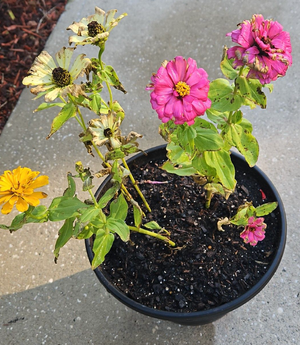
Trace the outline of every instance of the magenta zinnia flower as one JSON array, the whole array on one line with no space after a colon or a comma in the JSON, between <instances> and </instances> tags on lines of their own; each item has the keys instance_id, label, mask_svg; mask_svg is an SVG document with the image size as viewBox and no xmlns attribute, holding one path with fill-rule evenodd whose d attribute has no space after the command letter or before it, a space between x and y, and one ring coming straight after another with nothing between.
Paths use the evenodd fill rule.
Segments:
<instances>
[{"instance_id":1,"label":"magenta zinnia flower","mask_svg":"<svg viewBox=\"0 0 300 345\"><path fill-rule=\"evenodd\" d=\"M282 27L278 22L270 20L264 20L263 15L253 15L251 22L247 20L240 24L240 28L226 35L231 37L232 41L240 45L228 49L228 55L229 59L234 58L233 68L235 68L246 65L251 68L247 77L252 78L259 79L262 85L275 80L279 77L285 75L288 68L292 63L292 58L291 54L292 50L289 33L284 31Z\"/></svg>"},{"instance_id":2,"label":"magenta zinnia flower","mask_svg":"<svg viewBox=\"0 0 300 345\"><path fill-rule=\"evenodd\" d=\"M177 56L174 60L164 63L159 69L157 73L152 76L152 82L147 88L147 90L153 90L151 94L151 100L152 108L157 112L159 117L163 123L173 120L177 124L182 124L186 122L188 125L192 125L196 117L204 114L206 110L210 107L211 102L208 98L209 82L207 74L205 70L197 67L196 61L190 58L186 61L183 57Z\"/></svg>"},{"instance_id":3,"label":"magenta zinnia flower","mask_svg":"<svg viewBox=\"0 0 300 345\"><path fill-rule=\"evenodd\" d=\"M240 235L241 238L243 238L245 243L250 243L250 245L254 246L259 242L257 241L262 241L265 237L265 231L264 229L268 226L264 223L264 218L259 218L255 219L254 217L250 217L248 220L248 224L246 225L244 230Z\"/></svg>"}]
</instances>

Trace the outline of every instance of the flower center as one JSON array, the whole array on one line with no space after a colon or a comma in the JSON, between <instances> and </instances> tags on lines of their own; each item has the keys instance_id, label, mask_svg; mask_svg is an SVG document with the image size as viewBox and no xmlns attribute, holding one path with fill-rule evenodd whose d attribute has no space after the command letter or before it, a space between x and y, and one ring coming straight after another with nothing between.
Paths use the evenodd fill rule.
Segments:
<instances>
[{"instance_id":1,"label":"flower center","mask_svg":"<svg viewBox=\"0 0 300 345\"><path fill-rule=\"evenodd\" d=\"M189 95L190 91L190 86L185 83L186 82L181 81L177 83L175 87L176 92L177 92L180 97L185 97L183 96Z\"/></svg>"},{"instance_id":2,"label":"flower center","mask_svg":"<svg viewBox=\"0 0 300 345\"><path fill-rule=\"evenodd\" d=\"M88 34L90 37L94 37L99 34L105 32L105 28L99 23L96 21L92 21L87 25L88 29Z\"/></svg>"},{"instance_id":3,"label":"flower center","mask_svg":"<svg viewBox=\"0 0 300 345\"><path fill-rule=\"evenodd\" d=\"M62 87L69 85L71 80L71 76L69 72L66 70L60 67L56 67L52 72L53 81L54 81L57 86Z\"/></svg>"},{"instance_id":4,"label":"flower center","mask_svg":"<svg viewBox=\"0 0 300 345\"><path fill-rule=\"evenodd\" d=\"M104 131L104 135L106 138L110 138L112 135L113 134L111 129L110 128L106 128Z\"/></svg>"}]
</instances>

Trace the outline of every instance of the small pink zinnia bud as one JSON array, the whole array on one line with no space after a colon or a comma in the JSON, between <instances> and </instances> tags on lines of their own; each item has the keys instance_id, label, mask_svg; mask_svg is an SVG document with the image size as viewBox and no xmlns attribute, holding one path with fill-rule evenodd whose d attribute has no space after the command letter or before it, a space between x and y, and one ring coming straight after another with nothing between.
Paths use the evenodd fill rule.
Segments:
<instances>
[{"instance_id":1,"label":"small pink zinnia bud","mask_svg":"<svg viewBox=\"0 0 300 345\"><path fill-rule=\"evenodd\" d=\"M153 109L157 112L159 117L163 123L173 120L177 124L182 124L186 122L189 126L194 123L194 119L198 116L204 115L205 111L211 106L211 102L208 96L209 86L209 82L207 74L205 70L197 67L196 61L190 58L186 61L183 57L177 56L174 60L164 63L155 74L151 78L152 83L147 88L147 90L152 90L150 101Z\"/></svg>"},{"instance_id":2,"label":"small pink zinnia bud","mask_svg":"<svg viewBox=\"0 0 300 345\"><path fill-rule=\"evenodd\" d=\"M259 242L257 241L262 241L265 237L265 230L267 226L264 222L264 218L259 218L255 219L254 217L250 217L248 220L248 224L246 225L244 230L240 235L241 238L244 239L244 242L253 246L254 246Z\"/></svg>"},{"instance_id":3,"label":"small pink zinnia bud","mask_svg":"<svg viewBox=\"0 0 300 345\"><path fill-rule=\"evenodd\" d=\"M288 68L292 63L292 58L291 54L292 50L289 33L284 31L282 27L278 22L270 20L264 20L263 15L253 15L251 21L247 20L240 24L240 28L227 34L227 36L231 36L232 41L240 45L228 49L228 59L234 58L233 68L244 66L251 67L247 77L260 80L261 84L265 84L275 80L279 77L285 75Z\"/></svg>"}]
</instances>

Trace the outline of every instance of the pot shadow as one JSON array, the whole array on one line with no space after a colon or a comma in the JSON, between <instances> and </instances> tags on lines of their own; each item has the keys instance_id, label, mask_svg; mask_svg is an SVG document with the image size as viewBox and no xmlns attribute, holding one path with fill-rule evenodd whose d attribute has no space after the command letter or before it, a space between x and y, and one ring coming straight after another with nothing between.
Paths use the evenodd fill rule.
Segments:
<instances>
[{"instance_id":1,"label":"pot shadow","mask_svg":"<svg viewBox=\"0 0 300 345\"><path fill-rule=\"evenodd\" d=\"M175 344L203 344L210 345L214 344L215 326L211 324L200 326L184 326L147 317L129 309L108 294L99 282L92 270L86 270L76 274L39 287L18 293L1 296L0 302L1 318L0 331L1 343L18 345L29 344L118 344L122 345L131 344Z\"/></svg>"}]
</instances>

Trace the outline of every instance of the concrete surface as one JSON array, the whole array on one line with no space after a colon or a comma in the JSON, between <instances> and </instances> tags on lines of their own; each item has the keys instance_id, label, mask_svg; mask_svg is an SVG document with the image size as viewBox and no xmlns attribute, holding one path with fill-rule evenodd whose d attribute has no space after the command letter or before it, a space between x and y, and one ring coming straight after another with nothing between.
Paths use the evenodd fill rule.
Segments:
<instances>
[{"instance_id":1,"label":"concrete surface","mask_svg":"<svg viewBox=\"0 0 300 345\"><path fill-rule=\"evenodd\" d=\"M123 127L125 132L133 129L145 135L140 146L147 148L163 142L156 131L159 122L149 103L149 94L143 90L151 75L164 59L171 59L177 55L195 58L200 66L206 69L211 80L220 76L219 63L224 43L230 46L230 40L224 35L235 28L237 23L250 18L255 13L261 13L266 17L279 21L291 35L294 64L285 77L275 82L274 92L268 96L268 110L246 110L246 116L254 125L254 131L261 147L259 165L274 182L285 204L288 221L288 240L283 260L276 274L264 290L252 301L216 322L205 326L193 327L182 326L149 318L128 309L106 293L89 267L83 242L73 242L63 249L57 265L53 263L53 251L58 227L52 224L28 226L14 235L1 231L0 250L1 279L0 284L0 343L4 345L77 344L132 344L167 345L200 344L214 345L237 344L265 344L279 345L300 343L299 318L300 304L299 197L300 193L299 152L300 143L299 90L300 82L299 59L300 5L298 0L279 1L197 0L182 1L176 0L127 0L74 0L69 2L56 27L47 42L46 50L53 55L67 42L68 33L64 30L69 24L93 13L96 5L106 10L117 8L119 14L127 12L128 16L113 30L103 59L114 66L129 93L124 96L114 94L128 114ZM79 159L97 169L96 164L77 140L78 130L76 121L70 121L55 135L49 140L45 140L56 112L52 109L32 114L40 101L31 101L32 96L27 88L20 99L0 138L0 171L25 165L49 175L51 182L47 192L51 198L65 190L65 172L73 170L74 162ZM1 223L9 220L0 215Z\"/></svg>"}]
</instances>

